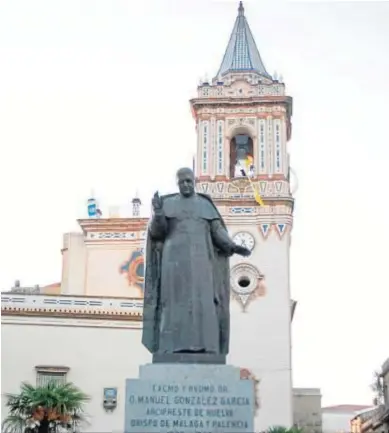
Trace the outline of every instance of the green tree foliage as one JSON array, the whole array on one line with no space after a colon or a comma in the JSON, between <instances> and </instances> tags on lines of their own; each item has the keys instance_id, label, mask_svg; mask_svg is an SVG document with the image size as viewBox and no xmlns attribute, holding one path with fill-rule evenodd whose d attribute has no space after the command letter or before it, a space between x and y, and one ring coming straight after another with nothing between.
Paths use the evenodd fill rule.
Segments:
<instances>
[{"instance_id":1,"label":"green tree foliage","mask_svg":"<svg viewBox=\"0 0 389 433\"><path fill-rule=\"evenodd\" d=\"M374 371L374 379L372 385L371 383L371 388L374 394L374 404L377 406L384 404L384 390L383 381L381 375L377 370L375 373Z\"/></svg>"},{"instance_id":2,"label":"green tree foliage","mask_svg":"<svg viewBox=\"0 0 389 433\"><path fill-rule=\"evenodd\" d=\"M303 430L296 427L288 428L280 426L276 426L269 428L266 433L303 433Z\"/></svg>"},{"instance_id":3,"label":"green tree foliage","mask_svg":"<svg viewBox=\"0 0 389 433\"><path fill-rule=\"evenodd\" d=\"M72 383L60 384L50 381L47 385L35 387L27 383L22 383L20 393L6 395L7 401L6 405L9 411L8 417L3 421L2 428L2 433L58 433L62 430L79 424L84 421L83 410L84 405L90 398Z\"/></svg>"}]
</instances>

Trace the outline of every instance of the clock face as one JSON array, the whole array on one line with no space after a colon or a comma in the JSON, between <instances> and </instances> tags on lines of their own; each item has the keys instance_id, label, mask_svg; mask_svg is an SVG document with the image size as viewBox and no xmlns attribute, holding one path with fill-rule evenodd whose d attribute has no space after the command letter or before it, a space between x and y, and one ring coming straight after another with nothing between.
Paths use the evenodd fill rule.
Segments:
<instances>
[{"instance_id":1,"label":"clock face","mask_svg":"<svg viewBox=\"0 0 389 433\"><path fill-rule=\"evenodd\" d=\"M233 241L237 244L247 248L251 251L254 249L255 243L254 237L249 233L247 232L240 232L236 234L235 234L233 238Z\"/></svg>"}]
</instances>

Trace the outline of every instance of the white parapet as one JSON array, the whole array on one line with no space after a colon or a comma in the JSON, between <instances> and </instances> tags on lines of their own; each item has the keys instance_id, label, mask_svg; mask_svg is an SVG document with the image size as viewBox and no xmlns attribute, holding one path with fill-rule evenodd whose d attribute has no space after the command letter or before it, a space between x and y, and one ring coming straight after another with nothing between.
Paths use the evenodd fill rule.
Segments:
<instances>
[{"instance_id":1,"label":"white parapet","mask_svg":"<svg viewBox=\"0 0 389 433\"><path fill-rule=\"evenodd\" d=\"M143 308L143 299L96 297L68 296L66 295L36 295L9 293L2 293L1 298L1 308L2 314L34 314L38 315L55 314L78 314L95 316L96 315L102 315L132 317L141 316Z\"/></svg>"}]
</instances>

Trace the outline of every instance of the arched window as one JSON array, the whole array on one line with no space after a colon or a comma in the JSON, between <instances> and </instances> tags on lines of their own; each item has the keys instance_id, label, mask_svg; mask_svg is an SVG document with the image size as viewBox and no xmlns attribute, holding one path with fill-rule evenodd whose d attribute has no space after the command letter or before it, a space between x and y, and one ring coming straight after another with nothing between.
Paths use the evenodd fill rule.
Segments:
<instances>
[{"instance_id":1,"label":"arched window","mask_svg":"<svg viewBox=\"0 0 389 433\"><path fill-rule=\"evenodd\" d=\"M241 171L242 168L245 168L245 164L244 162L249 156L253 157L253 141L251 137L247 134L237 134L231 139L230 146L230 178L242 177L244 176Z\"/></svg>"}]
</instances>

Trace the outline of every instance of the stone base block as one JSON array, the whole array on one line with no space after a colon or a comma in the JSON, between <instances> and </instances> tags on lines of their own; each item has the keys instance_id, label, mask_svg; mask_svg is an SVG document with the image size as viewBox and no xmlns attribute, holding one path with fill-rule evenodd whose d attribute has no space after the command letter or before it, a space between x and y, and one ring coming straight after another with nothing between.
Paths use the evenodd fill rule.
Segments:
<instances>
[{"instance_id":1,"label":"stone base block","mask_svg":"<svg viewBox=\"0 0 389 433\"><path fill-rule=\"evenodd\" d=\"M139 379L126 379L125 433L251 433L255 430L253 424L254 416L254 383L250 380L240 380L240 369L229 365L184 364L149 364L140 367Z\"/></svg>"},{"instance_id":2,"label":"stone base block","mask_svg":"<svg viewBox=\"0 0 389 433\"><path fill-rule=\"evenodd\" d=\"M173 364L177 363L194 364L226 364L226 355L220 355L204 353L175 353L171 354L153 354L153 363L162 363Z\"/></svg>"}]
</instances>

